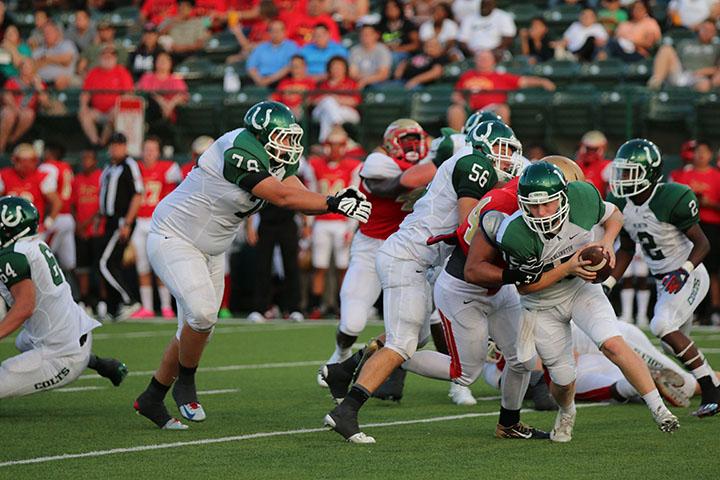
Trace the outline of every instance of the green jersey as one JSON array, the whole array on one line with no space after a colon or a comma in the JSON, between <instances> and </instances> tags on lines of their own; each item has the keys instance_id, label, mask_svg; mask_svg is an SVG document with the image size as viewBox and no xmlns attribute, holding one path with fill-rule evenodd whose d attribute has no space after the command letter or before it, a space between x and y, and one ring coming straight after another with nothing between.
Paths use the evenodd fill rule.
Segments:
<instances>
[{"instance_id":1,"label":"green jersey","mask_svg":"<svg viewBox=\"0 0 720 480\"><path fill-rule=\"evenodd\" d=\"M263 180L271 176L281 181L296 174L298 165L272 164L262 144L247 130L240 128L227 133L214 142L198 160L198 164L181 184L159 203L153 215L151 231L163 235L183 238L194 245L205 254L216 255L225 252L230 246L243 219L262 208L265 202L251 194L252 189Z\"/></svg>"},{"instance_id":2,"label":"green jersey","mask_svg":"<svg viewBox=\"0 0 720 480\"><path fill-rule=\"evenodd\" d=\"M509 265L514 268L542 264L544 269L549 270L570 259L575 252L585 245L593 241L593 227L604 222L613 213L614 207L605 203L596 189L592 184L581 181L568 183L567 194L569 206L569 215L556 234L549 236L537 233L528 227L519 209L501 224L496 237L497 243ZM586 281L576 277L568 277L543 290L522 296L521 303L526 308L536 310L547 309L571 300L577 291Z\"/></svg>"},{"instance_id":3,"label":"green jersey","mask_svg":"<svg viewBox=\"0 0 720 480\"><path fill-rule=\"evenodd\" d=\"M675 183L661 184L655 186L650 198L642 205L635 205L631 199L619 198L609 195L607 200L616 205L625 217L624 230L634 242L641 245L645 260L652 273L656 275L663 274L680 268L687 259L693 245L684 233L688 229L699 222L699 212L697 198L691 189L685 185Z\"/></svg>"}]
</instances>

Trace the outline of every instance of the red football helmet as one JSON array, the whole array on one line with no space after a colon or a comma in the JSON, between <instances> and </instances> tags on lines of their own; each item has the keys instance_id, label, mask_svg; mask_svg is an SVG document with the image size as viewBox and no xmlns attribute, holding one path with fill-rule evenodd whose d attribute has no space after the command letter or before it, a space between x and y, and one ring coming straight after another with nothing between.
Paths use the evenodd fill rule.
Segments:
<instances>
[{"instance_id":1,"label":"red football helmet","mask_svg":"<svg viewBox=\"0 0 720 480\"><path fill-rule=\"evenodd\" d=\"M387 128L383 137L383 147L389 156L397 160L403 160L408 162L415 163L423 159L428 153L430 144L429 137L419 123L411 119L402 118L394 121Z\"/></svg>"}]
</instances>

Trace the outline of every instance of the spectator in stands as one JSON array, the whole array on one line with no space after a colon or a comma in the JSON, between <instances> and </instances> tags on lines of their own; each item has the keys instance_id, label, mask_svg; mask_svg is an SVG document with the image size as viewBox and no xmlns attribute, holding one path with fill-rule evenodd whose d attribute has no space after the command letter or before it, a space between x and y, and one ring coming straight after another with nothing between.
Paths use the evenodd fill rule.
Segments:
<instances>
[{"instance_id":1,"label":"spectator in stands","mask_svg":"<svg viewBox=\"0 0 720 480\"><path fill-rule=\"evenodd\" d=\"M369 85L374 85L386 81L390 76L392 61L392 54L388 47L380 42L380 33L374 25L364 24L360 31L360 40L359 45L354 46L350 51L349 63L350 67L349 71L350 77L357 81L358 87L361 89Z\"/></svg>"},{"instance_id":2,"label":"spectator in stands","mask_svg":"<svg viewBox=\"0 0 720 480\"><path fill-rule=\"evenodd\" d=\"M610 172L610 160L605 158L608 143L605 135L601 131L594 130L586 133L582 137L578 151L576 155L576 161L582 170L585 176L585 180L593 184L604 198L608 190L608 184Z\"/></svg>"},{"instance_id":3,"label":"spectator in stands","mask_svg":"<svg viewBox=\"0 0 720 480\"><path fill-rule=\"evenodd\" d=\"M535 17L530 21L529 28L524 28L520 29L519 34L521 42L521 50L522 54L528 57L531 64L541 63L553 58L555 53L553 46L548 34L549 30L545 21L542 17Z\"/></svg>"},{"instance_id":4,"label":"spectator in stands","mask_svg":"<svg viewBox=\"0 0 720 480\"><path fill-rule=\"evenodd\" d=\"M0 38L3 38L8 27L15 24L7 13L6 5L4 1L0 0Z\"/></svg>"},{"instance_id":5,"label":"spectator in stands","mask_svg":"<svg viewBox=\"0 0 720 480\"><path fill-rule=\"evenodd\" d=\"M117 57L114 46L106 45L102 52L98 66L90 70L83 84L83 92L80 96L80 105L78 116L82 128L91 145L97 147L105 145L113 131L116 112L115 108L117 100L123 92L132 91L133 87L132 77L127 69L117 63ZM103 130L101 135L98 134L97 123L103 124Z\"/></svg>"},{"instance_id":6,"label":"spectator in stands","mask_svg":"<svg viewBox=\"0 0 720 480\"><path fill-rule=\"evenodd\" d=\"M157 25L158 25L165 20L176 15L177 11L177 0L145 0L142 5L140 12L140 23L143 24L149 21Z\"/></svg>"},{"instance_id":7,"label":"spectator in stands","mask_svg":"<svg viewBox=\"0 0 720 480\"><path fill-rule=\"evenodd\" d=\"M156 58L154 71L143 74L136 86L136 90L150 93L148 105L146 112L146 120L151 126L158 121L174 123L176 114L175 110L178 105L186 103L188 99L188 88L183 79L173 73L173 64L171 56L166 52L160 52Z\"/></svg>"},{"instance_id":8,"label":"spectator in stands","mask_svg":"<svg viewBox=\"0 0 720 480\"><path fill-rule=\"evenodd\" d=\"M720 2L717 0L672 0L668 6L668 16L674 26L681 26L695 31L701 23L707 20L715 22L720 15Z\"/></svg>"},{"instance_id":9,"label":"spectator in stands","mask_svg":"<svg viewBox=\"0 0 720 480\"><path fill-rule=\"evenodd\" d=\"M34 27L31 31L28 37L27 42L33 50L44 44L44 28L50 21L47 11L43 10L36 10L34 13Z\"/></svg>"},{"instance_id":10,"label":"spectator in stands","mask_svg":"<svg viewBox=\"0 0 720 480\"><path fill-rule=\"evenodd\" d=\"M226 0L192 0L193 7L192 12L192 17L201 17L210 22L209 26L212 31L216 31L222 29L226 22L228 6Z\"/></svg>"},{"instance_id":11,"label":"spectator in stands","mask_svg":"<svg viewBox=\"0 0 720 480\"><path fill-rule=\"evenodd\" d=\"M129 68L134 78L139 79L145 73L154 71L155 63L158 54L164 51L158 42L159 34L155 24L149 22L144 25L143 32L140 43L129 58Z\"/></svg>"},{"instance_id":12,"label":"spectator in stands","mask_svg":"<svg viewBox=\"0 0 720 480\"><path fill-rule=\"evenodd\" d=\"M260 20L261 14L261 5L264 0L226 0L227 11L225 16L229 29L239 26L241 30L244 28L250 29Z\"/></svg>"},{"instance_id":13,"label":"spectator in stands","mask_svg":"<svg viewBox=\"0 0 720 480\"><path fill-rule=\"evenodd\" d=\"M402 5L399 0L387 0L384 5L383 13L381 21L378 26L378 29L381 33L381 41L393 52L393 63L395 66L398 62L407 58L411 52L417 52L421 47L418 31L417 27L409 20L405 16Z\"/></svg>"},{"instance_id":14,"label":"spectator in stands","mask_svg":"<svg viewBox=\"0 0 720 480\"><path fill-rule=\"evenodd\" d=\"M358 87L357 82L348 76L349 70L347 60L342 57L334 57L327 64L327 79L316 87L322 92L313 99L315 106L311 116L320 123L319 142L324 142L333 127L348 123L357 124L361 120L357 107L361 101L361 96L357 93Z\"/></svg>"},{"instance_id":15,"label":"spectator in stands","mask_svg":"<svg viewBox=\"0 0 720 480\"><path fill-rule=\"evenodd\" d=\"M693 163L673 172L671 176L673 181L687 185L694 191L698 199L699 205L700 224L710 243L711 251L705 258L704 263L710 275L711 284L710 288L712 309L711 321L715 325L720 325L720 280L718 275L720 270L720 170L713 166L713 152L708 141L698 140L696 147Z\"/></svg>"},{"instance_id":16,"label":"spectator in stands","mask_svg":"<svg viewBox=\"0 0 720 480\"><path fill-rule=\"evenodd\" d=\"M660 41L662 36L659 24L651 15L647 3L643 1L635 1L630 8L630 20L619 25L615 32L615 37L608 42L607 49L610 55L621 59L626 62L636 62L649 57L656 44Z\"/></svg>"},{"instance_id":17,"label":"spectator in stands","mask_svg":"<svg viewBox=\"0 0 720 480\"><path fill-rule=\"evenodd\" d=\"M19 75L8 79L4 84L5 91L2 95L2 108L0 112L0 153L4 152L9 144L17 143L32 126L36 117L38 105L47 105L49 101L45 89L45 85L36 73L32 59L22 58L19 67Z\"/></svg>"},{"instance_id":18,"label":"spectator in stands","mask_svg":"<svg viewBox=\"0 0 720 480\"><path fill-rule=\"evenodd\" d=\"M180 0L178 3L178 14L164 23L162 27L163 32L166 33L171 41L169 48L177 62L203 50L206 42L210 37L210 33L204 17L193 17L193 0Z\"/></svg>"},{"instance_id":19,"label":"spectator in stands","mask_svg":"<svg viewBox=\"0 0 720 480\"><path fill-rule=\"evenodd\" d=\"M459 28L458 24L452 19L452 12L450 4L441 2L434 4L432 12L432 19L422 23L419 29L419 41L426 42L432 38L436 38L440 43L446 52L451 52L455 44Z\"/></svg>"},{"instance_id":20,"label":"spectator in stands","mask_svg":"<svg viewBox=\"0 0 720 480\"><path fill-rule=\"evenodd\" d=\"M489 50L481 50L475 56L475 69L465 72L459 79L455 86L455 91L452 97L453 104L448 108L448 126L460 132L470 110L475 111L491 106L508 124L510 113L507 104L507 91L523 88L539 87L550 91L555 90L555 84L548 79L534 76L520 76L508 73L502 73L496 72L496 61L493 52ZM465 91L469 91L469 98L467 98Z\"/></svg>"},{"instance_id":21,"label":"spectator in stands","mask_svg":"<svg viewBox=\"0 0 720 480\"><path fill-rule=\"evenodd\" d=\"M74 22L68 26L65 32L65 38L75 43L78 51L82 52L92 44L97 34L95 23L92 19L88 10L84 8L75 10L75 15Z\"/></svg>"},{"instance_id":22,"label":"spectator in stands","mask_svg":"<svg viewBox=\"0 0 720 480\"><path fill-rule=\"evenodd\" d=\"M512 16L508 12L495 8L495 0L483 0L477 13L462 17L458 37L462 49L471 54L486 50L492 50L499 59L511 46L517 32L515 23Z\"/></svg>"},{"instance_id":23,"label":"spectator in stands","mask_svg":"<svg viewBox=\"0 0 720 480\"><path fill-rule=\"evenodd\" d=\"M619 24L628 21L628 16L627 11L623 9L620 0L601 0L602 7L598 12L598 20L605 28L609 34L613 34Z\"/></svg>"},{"instance_id":24,"label":"spectator in stands","mask_svg":"<svg viewBox=\"0 0 720 480\"><path fill-rule=\"evenodd\" d=\"M370 5L369 0L331 0L331 13L333 18L340 24L341 30L348 32L353 30L360 19L369 13Z\"/></svg>"},{"instance_id":25,"label":"spectator in stands","mask_svg":"<svg viewBox=\"0 0 720 480\"><path fill-rule=\"evenodd\" d=\"M116 38L116 31L113 25L109 21L103 20L97 26L97 38L93 43L82 51L80 60L78 66L78 70L82 75L98 65L103 48L109 45L114 46L117 53L117 60L119 64L126 65L128 58L128 52L121 40Z\"/></svg>"},{"instance_id":26,"label":"spectator in stands","mask_svg":"<svg viewBox=\"0 0 720 480\"><path fill-rule=\"evenodd\" d=\"M453 16L456 21L460 22L464 19L471 16L476 15L480 7L481 0L454 0L451 2L452 6Z\"/></svg>"},{"instance_id":27,"label":"spectator in stands","mask_svg":"<svg viewBox=\"0 0 720 480\"><path fill-rule=\"evenodd\" d=\"M281 14L280 18L284 21L287 27L287 37L301 47L311 41L314 27L319 24L325 25L329 31L330 37L333 41L339 42L341 40L338 25L328 13L328 0L308 0L306 10L297 9L289 13Z\"/></svg>"},{"instance_id":28,"label":"spectator in stands","mask_svg":"<svg viewBox=\"0 0 720 480\"><path fill-rule=\"evenodd\" d=\"M297 119L302 118L304 110L304 102L306 93L314 89L316 84L315 80L308 75L307 70L307 66L304 57L298 54L292 57L290 65L290 75L280 81L275 92L270 96L274 100L283 103L291 109Z\"/></svg>"},{"instance_id":29,"label":"spectator in stands","mask_svg":"<svg viewBox=\"0 0 720 480\"><path fill-rule=\"evenodd\" d=\"M414 89L418 87L433 83L440 79L443 73L443 67L449 63L449 58L444 52L440 43L436 38L432 38L424 43L422 51L412 55L409 59L401 61L395 71L395 78L403 81L406 89Z\"/></svg>"},{"instance_id":30,"label":"spectator in stands","mask_svg":"<svg viewBox=\"0 0 720 480\"><path fill-rule=\"evenodd\" d=\"M594 10L585 7L580 14L578 21L573 22L570 26L564 33L561 41L561 45L577 57L582 62L590 62L594 60L596 56L605 46L608 40L608 34L604 27L597 21L597 17Z\"/></svg>"},{"instance_id":31,"label":"spectator in stands","mask_svg":"<svg viewBox=\"0 0 720 480\"><path fill-rule=\"evenodd\" d=\"M272 0L262 0L258 6L260 16L249 24L240 22L233 24L228 21L228 28L234 35L240 46L241 50L238 54L228 56L226 59L227 64L235 63L247 58L259 43L267 41L270 39L268 30L270 21L278 17L278 9ZM245 29L249 29L246 33Z\"/></svg>"},{"instance_id":32,"label":"spectator in stands","mask_svg":"<svg viewBox=\"0 0 720 480\"><path fill-rule=\"evenodd\" d=\"M287 75L289 68L290 59L299 52L296 44L286 38L286 32L284 23L279 20L272 20L268 26L268 30L271 40L260 43L250 55L247 61L246 66L248 74L255 84L261 86L271 86Z\"/></svg>"},{"instance_id":33,"label":"spectator in stands","mask_svg":"<svg viewBox=\"0 0 720 480\"><path fill-rule=\"evenodd\" d=\"M23 58L27 58L31 57L32 53L31 49L26 43L22 41L18 28L14 25L9 25L6 29L0 45L0 84L11 77L18 74L18 68Z\"/></svg>"},{"instance_id":34,"label":"spectator in stands","mask_svg":"<svg viewBox=\"0 0 720 480\"><path fill-rule=\"evenodd\" d=\"M347 49L339 43L331 40L329 32L327 28L324 24L319 24L314 27L312 41L301 48L299 53L306 61L308 75L317 81L325 80L328 60L336 56L347 57L348 53Z\"/></svg>"},{"instance_id":35,"label":"spectator in stands","mask_svg":"<svg viewBox=\"0 0 720 480\"><path fill-rule=\"evenodd\" d=\"M59 90L65 89L73 83L75 69L78 59L78 52L73 42L63 38L62 32L56 24L49 22L44 28L44 45L34 51L33 56L38 73L41 79L47 84Z\"/></svg>"},{"instance_id":36,"label":"spectator in stands","mask_svg":"<svg viewBox=\"0 0 720 480\"><path fill-rule=\"evenodd\" d=\"M713 77L718 70L716 66L720 60L720 44L717 37L717 29L712 21L704 21L697 27L697 38L693 40L681 40L675 45L666 44L661 46L655 56L652 75L648 82L648 87L658 89L665 84L681 87L692 87L699 91L705 92L711 88Z\"/></svg>"}]
</instances>

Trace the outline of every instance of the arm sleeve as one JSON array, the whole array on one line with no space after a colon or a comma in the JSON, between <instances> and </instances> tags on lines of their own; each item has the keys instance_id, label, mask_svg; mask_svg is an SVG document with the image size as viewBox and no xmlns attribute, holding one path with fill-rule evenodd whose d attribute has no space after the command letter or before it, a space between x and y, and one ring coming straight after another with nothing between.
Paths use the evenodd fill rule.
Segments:
<instances>
[{"instance_id":1,"label":"arm sleeve","mask_svg":"<svg viewBox=\"0 0 720 480\"><path fill-rule=\"evenodd\" d=\"M603 201L603 205L604 211L599 222L599 223L603 223L614 213L615 209L615 205L611 202Z\"/></svg>"},{"instance_id":2,"label":"arm sleeve","mask_svg":"<svg viewBox=\"0 0 720 480\"><path fill-rule=\"evenodd\" d=\"M27 279L31 279L31 272L28 260L23 254L16 252L11 252L0 257L0 277L8 288L9 288L23 280Z\"/></svg>"},{"instance_id":3,"label":"arm sleeve","mask_svg":"<svg viewBox=\"0 0 720 480\"><path fill-rule=\"evenodd\" d=\"M368 156L363 165L360 172L360 177L366 180L369 179L380 179L393 178L402 174L402 169L389 157L380 153L373 153Z\"/></svg>"}]
</instances>

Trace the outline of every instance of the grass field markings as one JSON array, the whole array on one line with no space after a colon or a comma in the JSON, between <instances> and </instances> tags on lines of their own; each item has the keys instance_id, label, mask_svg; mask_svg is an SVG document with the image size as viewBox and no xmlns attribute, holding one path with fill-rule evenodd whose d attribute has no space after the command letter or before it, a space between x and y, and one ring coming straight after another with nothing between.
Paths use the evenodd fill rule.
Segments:
<instances>
[{"instance_id":1,"label":"grass field markings","mask_svg":"<svg viewBox=\"0 0 720 480\"><path fill-rule=\"evenodd\" d=\"M22 459L0 462L0 468L23 465L46 463L56 461L98 457L127 453L133 453L182 447L216 444L282 436L291 436L310 433L328 432L326 427L320 428L307 428L268 432L261 432L250 434L176 442L136 446L84 452ZM497 416L499 412L489 412L473 413L416 419L364 424L360 428L378 428L442 422L492 416ZM577 408L603 407L611 404L605 403L577 404ZM536 412L531 409L522 409L522 413Z\"/></svg>"},{"instance_id":2,"label":"grass field markings","mask_svg":"<svg viewBox=\"0 0 720 480\"><path fill-rule=\"evenodd\" d=\"M705 353L720 353L720 348L716 348L700 347L700 350Z\"/></svg>"},{"instance_id":3,"label":"grass field markings","mask_svg":"<svg viewBox=\"0 0 720 480\"><path fill-rule=\"evenodd\" d=\"M501 396L486 396L484 397L475 397L476 400L481 401L493 401L501 399Z\"/></svg>"},{"instance_id":4,"label":"grass field markings","mask_svg":"<svg viewBox=\"0 0 720 480\"><path fill-rule=\"evenodd\" d=\"M239 392L239 389L216 389L214 390L198 391L197 394L202 395L214 395L221 394L234 393Z\"/></svg>"},{"instance_id":5,"label":"grass field markings","mask_svg":"<svg viewBox=\"0 0 720 480\"><path fill-rule=\"evenodd\" d=\"M241 333L272 332L287 330L306 329L328 326L325 324L316 324L300 324L268 325L264 327L257 326L255 327L219 327L214 330L213 334ZM98 333L93 335L93 340L111 340L125 338L139 338L168 337L176 330L177 326L173 325L173 329L132 332L110 333Z\"/></svg>"},{"instance_id":6,"label":"grass field markings","mask_svg":"<svg viewBox=\"0 0 720 480\"><path fill-rule=\"evenodd\" d=\"M165 319L161 317L154 317L147 319L129 319L121 321L124 324L141 324L164 325L177 325L177 318L169 319ZM250 322L243 318L219 319L220 324L225 325L258 325L258 322ZM300 325L308 325L312 324L323 325L335 325L340 319L318 319L300 323ZM299 325L296 323L292 323L287 320L281 319L264 321L260 324L267 325L286 325L290 324L295 325Z\"/></svg>"},{"instance_id":7,"label":"grass field markings","mask_svg":"<svg viewBox=\"0 0 720 480\"><path fill-rule=\"evenodd\" d=\"M286 368L312 366L318 366L325 360L309 360L311 361L287 362L252 364L245 364L229 365L213 367L199 367L198 372L220 372L242 370L269 369L276 368ZM156 370L149 370L145 371L130 371L127 376L142 376L154 374ZM88 374L82 375L77 380L94 379L103 378L96 374Z\"/></svg>"},{"instance_id":8,"label":"grass field markings","mask_svg":"<svg viewBox=\"0 0 720 480\"><path fill-rule=\"evenodd\" d=\"M52 392L63 393L70 393L90 391L97 390L103 390L107 388L103 386L89 386L85 387L66 387L58 389L52 390Z\"/></svg>"}]
</instances>

